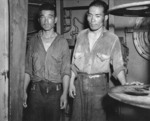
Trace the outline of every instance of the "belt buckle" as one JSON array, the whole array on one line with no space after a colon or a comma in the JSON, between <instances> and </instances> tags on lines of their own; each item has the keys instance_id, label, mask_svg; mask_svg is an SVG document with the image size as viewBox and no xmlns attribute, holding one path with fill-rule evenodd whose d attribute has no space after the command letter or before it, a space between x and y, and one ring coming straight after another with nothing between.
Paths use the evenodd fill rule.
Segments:
<instances>
[{"instance_id":1,"label":"belt buckle","mask_svg":"<svg viewBox=\"0 0 150 121\"><path fill-rule=\"evenodd\" d=\"M34 83L31 88L31 90L35 90L36 89L36 85Z\"/></svg>"},{"instance_id":2,"label":"belt buckle","mask_svg":"<svg viewBox=\"0 0 150 121\"><path fill-rule=\"evenodd\" d=\"M49 88L47 86L46 91L47 95L49 92Z\"/></svg>"},{"instance_id":3,"label":"belt buckle","mask_svg":"<svg viewBox=\"0 0 150 121\"><path fill-rule=\"evenodd\" d=\"M57 84L56 87L56 91L62 90L61 89L61 84Z\"/></svg>"},{"instance_id":4,"label":"belt buckle","mask_svg":"<svg viewBox=\"0 0 150 121\"><path fill-rule=\"evenodd\" d=\"M90 80L91 79L100 77L100 75L89 75Z\"/></svg>"}]
</instances>

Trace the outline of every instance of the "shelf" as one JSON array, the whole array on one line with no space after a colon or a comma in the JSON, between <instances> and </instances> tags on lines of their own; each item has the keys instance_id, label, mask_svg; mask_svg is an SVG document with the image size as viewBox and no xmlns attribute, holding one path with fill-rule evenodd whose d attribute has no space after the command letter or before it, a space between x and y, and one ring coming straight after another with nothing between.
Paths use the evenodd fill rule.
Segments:
<instances>
[{"instance_id":1,"label":"shelf","mask_svg":"<svg viewBox=\"0 0 150 121\"><path fill-rule=\"evenodd\" d=\"M88 6L79 6L77 7L65 7L62 9L67 10L77 10L88 9Z\"/></svg>"},{"instance_id":2,"label":"shelf","mask_svg":"<svg viewBox=\"0 0 150 121\"><path fill-rule=\"evenodd\" d=\"M39 3L28 3L28 5L38 6L42 5Z\"/></svg>"}]
</instances>

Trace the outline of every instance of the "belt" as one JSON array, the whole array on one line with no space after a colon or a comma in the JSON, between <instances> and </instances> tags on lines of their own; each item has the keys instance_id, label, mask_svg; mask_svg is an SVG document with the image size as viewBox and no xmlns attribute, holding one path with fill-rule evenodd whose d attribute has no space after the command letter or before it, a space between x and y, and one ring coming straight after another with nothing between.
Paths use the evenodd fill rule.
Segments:
<instances>
[{"instance_id":1,"label":"belt","mask_svg":"<svg viewBox=\"0 0 150 121\"><path fill-rule=\"evenodd\" d=\"M94 78L98 78L102 76L106 76L106 73L101 73L93 74L89 74L85 72L78 72L79 75L83 75L91 79Z\"/></svg>"},{"instance_id":2,"label":"belt","mask_svg":"<svg viewBox=\"0 0 150 121\"><path fill-rule=\"evenodd\" d=\"M37 82L33 82L33 85L39 84L39 85L45 85L46 92L48 93L49 91L48 89L50 89L48 88L48 85L50 85L56 89L56 91L58 91L62 89L62 83L55 83L47 80L42 80ZM44 84L44 83L46 83ZM46 85L45 84L46 84Z\"/></svg>"}]
</instances>

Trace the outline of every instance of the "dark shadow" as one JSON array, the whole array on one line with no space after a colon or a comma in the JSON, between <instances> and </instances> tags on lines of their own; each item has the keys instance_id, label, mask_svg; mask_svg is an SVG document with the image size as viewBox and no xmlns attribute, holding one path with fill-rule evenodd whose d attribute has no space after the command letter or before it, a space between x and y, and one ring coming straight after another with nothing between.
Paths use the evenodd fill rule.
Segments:
<instances>
[{"instance_id":1,"label":"dark shadow","mask_svg":"<svg viewBox=\"0 0 150 121\"><path fill-rule=\"evenodd\" d=\"M28 112L28 108L23 108L23 114L22 121L28 121L27 117L29 116L27 116ZM29 92L31 87L31 82L30 82L28 87L27 89L27 93L29 96ZM27 101L28 103L28 100Z\"/></svg>"},{"instance_id":2,"label":"dark shadow","mask_svg":"<svg viewBox=\"0 0 150 121\"><path fill-rule=\"evenodd\" d=\"M42 29L38 21L39 17L39 15L37 13L34 18L34 27L36 31L38 31Z\"/></svg>"},{"instance_id":3,"label":"dark shadow","mask_svg":"<svg viewBox=\"0 0 150 121\"><path fill-rule=\"evenodd\" d=\"M83 29L85 29L89 28L89 25L87 19L87 13L89 12L86 12L84 16L84 22L83 20L84 25L83 23Z\"/></svg>"},{"instance_id":4,"label":"dark shadow","mask_svg":"<svg viewBox=\"0 0 150 121\"><path fill-rule=\"evenodd\" d=\"M150 110L145 108L142 108L137 106L133 106L129 104L124 103L116 100L112 98L108 95L104 98L104 102L103 100L104 104L102 105L105 105L106 116L108 121L150 121Z\"/></svg>"},{"instance_id":5,"label":"dark shadow","mask_svg":"<svg viewBox=\"0 0 150 121\"><path fill-rule=\"evenodd\" d=\"M112 76L111 74L110 79L115 86L121 85L120 84L119 80L118 80L113 76ZM110 66L110 72L112 75L113 72L113 68L111 64Z\"/></svg>"},{"instance_id":6,"label":"dark shadow","mask_svg":"<svg viewBox=\"0 0 150 121\"><path fill-rule=\"evenodd\" d=\"M118 112L119 102L113 99L108 95L106 95L103 99L103 100L102 104L106 113L106 117L108 121L120 121L120 116L119 118Z\"/></svg>"},{"instance_id":7,"label":"dark shadow","mask_svg":"<svg viewBox=\"0 0 150 121\"><path fill-rule=\"evenodd\" d=\"M147 71L148 75L148 79L147 83L150 84L150 73L149 75L150 71L150 47L149 48L149 54L148 67L147 65L148 69L148 73ZM150 46L150 28L149 26L148 38L149 46Z\"/></svg>"},{"instance_id":8,"label":"dark shadow","mask_svg":"<svg viewBox=\"0 0 150 121\"><path fill-rule=\"evenodd\" d=\"M150 74L148 74L148 82L146 83L150 84ZM150 60L149 62L148 69L148 73L150 73Z\"/></svg>"}]
</instances>

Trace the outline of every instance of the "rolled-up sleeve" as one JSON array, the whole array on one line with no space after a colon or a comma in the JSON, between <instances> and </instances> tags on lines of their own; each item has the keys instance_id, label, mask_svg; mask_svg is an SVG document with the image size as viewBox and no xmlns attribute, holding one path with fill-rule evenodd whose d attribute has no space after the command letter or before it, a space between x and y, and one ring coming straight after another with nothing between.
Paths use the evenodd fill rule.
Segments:
<instances>
[{"instance_id":1,"label":"rolled-up sleeve","mask_svg":"<svg viewBox=\"0 0 150 121\"><path fill-rule=\"evenodd\" d=\"M70 63L71 65L70 60L71 62L71 57L69 47L67 42L65 39L63 49L62 63L62 67L61 71L62 77L65 75L71 76L70 67Z\"/></svg>"},{"instance_id":2,"label":"rolled-up sleeve","mask_svg":"<svg viewBox=\"0 0 150 121\"><path fill-rule=\"evenodd\" d=\"M25 60L25 73L30 74L28 75L32 75L32 41L34 40L30 39L27 45L26 55Z\"/></svg>"},{"instance_id":3,"label":"rolled-up sleeve","mask_svg":"<svg viewBox=\"0 0 150 121\"><path fill-rule=\"evenodd\" d=\"M124 70L125 72L126 69L124 65L123 57L121 49L121 45L119 39L117 38L113 46L112 53L112 59L113 71L113 75L116 79L117 77L121 70L122 72Z\"/></svg>"},{"instance_id":4,"label":"rolled-up sleeve","mask_svg":"<svg viewBox=\"0 0 150 121\"><path fill-rule=\"evenodd\" d=\"M74 63L72 63L71 65L71 69L74 73L76 77L77 75L77 69Z\"/></svg>"},{"instance_id":5,"label":"rolled-up sleeve","mask_svg":"<svg viewBox=\"0 0 150 121\"><path fill-rule=\"evenodd\" d=\"M77 75L77 71L78 71L80 70L76 67L75 62L75 54L77 50L77 48L79 44L79 36L78 34L77 39L74 50L73 49L73 53L71 65L71 69L74 73L76 77Z\"/></svg>"},{"instance_id":6,"label":"rolled-up sleeve","mask_svg":"<svg viewBox=\"0 0 150 121\"><path fill-rule=\"evenodd\" d=\"M75 60L74 53L75 55L75 48L74 50L72 60L71 67L71 69L74 73L76 77L77 74L77 69L74 62Z\"/></svg>"}]
</instances>

